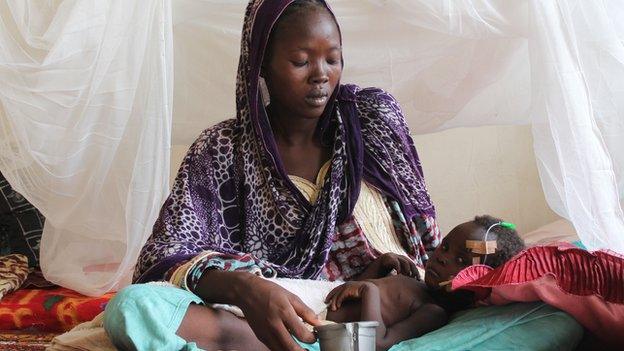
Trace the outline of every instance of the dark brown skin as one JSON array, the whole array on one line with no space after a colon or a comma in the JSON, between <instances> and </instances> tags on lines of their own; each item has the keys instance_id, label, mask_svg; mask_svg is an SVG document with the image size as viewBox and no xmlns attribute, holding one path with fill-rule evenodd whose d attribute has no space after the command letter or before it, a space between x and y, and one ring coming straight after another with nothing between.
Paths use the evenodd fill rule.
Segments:
<instances>
[{"instance_id":1,"label":"dark brown skin","mask_svg":"<svg viewBox=\"0 0 624 351\"><path fill-rule=\"evenodd\" d=\"M414 277L419 281L421 278L414 262L409 258L405 256L392 253L386 253L379 257L370 264L367 267L355 280L359 280L374 279L380 277L384 277L390 274L394 270L396 274L405 275L405 276Z\"/></svg>"},{"instance_id":2,"label":"dark brown skin","mask_svg":"<svg viewBox=\"0 0 624 351\"><path fill-rule=\"evenodd\" d=\"M320 9L313 9L300 16L291 16L281 21L275 31L270 49L269 62L264 65L262 70L272 102L268 109L271 124L282 162L288 174L299 176L314 182L321 167L330 157L331 150L322 147L320 141L314 136L316 127L330 97L339 82L342 70L340 37L338 29L332 17L327 11Z\"/></svg>"},{"instance_id":3,"label":"dark brown skin","mask_svg":"<svg viewBox=\"0 0 624 351\"><path fill-rule=\"evenodd\" d=\"M485 233L484 229L473 222L466 222L457 226L443 239L441 244L437 247L427 262L426 266L425 283L431 288L435 288L442 282L452 279L458 272L472 264L472 254L466 247L465 240L482 240ZM492 234L489 240L496 240L496 236Z\"/></svg>"},{"instance_id":4,"label":"dark brown skin","mask_svg":"<svg viewBox=\"0 0 624 351\"><path fill-rule=\"evenodd\" d=\"M428 332L436 329L446 324L447 315L443 308L434 303L425 284L413 278L401 275L363 281L352 281L339 286L330 293L327 298L330 308L326 319L338 322L365 321L377 321L376 350L387 350L398 342L418 337Z\"/></svg>"},{"instance_id":5,"label":"dark brown skin","mask_svg":"<svg viewBox=\"0 0 624 351\"><path fill-rule=\"evenodd\" d=\"M274 30L273 40L268 57L262 68L262 75L265 79L271 98L268 114L282 163L287 173L314 181L321 167L331 156L331 150L322 147L314 132L331 94L338 84L342 71L340 35L336 24L329 13L322 9L312 9L297 15L284 18ZM298 297L273 283L244 272L208 271L202 276L195 293L205 301L238 305L248 319L244 320L201 306L191 306L176 334L188 341L193 341L206 350L220 349L261 350L268 348L272 350L303 350L292 339L291 334L305 342L314 342L315 338L299 318L312 325L318 325L317 317Z\"/></svg>"},{"instance_id":6,"label":"dark brown skin","mask_svg":"<svg viewBox=\"0 0 624 351\"><path fill-rule=\"evenodd\" d=\"M269 350L255 335L246 321L237 317L231 313L221 310L208 308L200 305L192 304L189 307L177 333L181 337L190 342L196 342L199 347L207 351L214 350L255 350L262 351Z\"/></svg>"},{"instance_id":7,"label":"dark brown skin","mask_svg":"<svg viewBox=\"0 0 624 351\"><path fill-rule=\"evenodd\" d=\"M443 240L433 253L426 266L425 284L410 277L415 268L404 262L405 257L389 254L383 255L371 264L359 277L367 280L347 282L330 292L326 300L329 304L328 320L339 322L362 321L377 321L379 325L376 336L377 350L386 350L399 342L417 337L441 327L447 322L447 312L432 299L433 295L449 294L438 284L451 279L463 269L472 264L472 253L465 248L466 240L482 240L485 230L473 222L466 222L455 227ZM400 275L375 279L369 279L377 274L388 272L394 268Z\"/></svg>"}]
</instances>

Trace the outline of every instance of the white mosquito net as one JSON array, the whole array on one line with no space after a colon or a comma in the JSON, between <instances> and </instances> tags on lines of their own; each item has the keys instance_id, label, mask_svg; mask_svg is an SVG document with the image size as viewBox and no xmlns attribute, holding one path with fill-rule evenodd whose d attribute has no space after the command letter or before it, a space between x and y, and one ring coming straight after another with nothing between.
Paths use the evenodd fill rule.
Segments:
<instances>
[{"instance_id":1,"label":"white mosquito net","mask_svg":"<svg viewBox=\"0 0 624 351\"><path fill-rule=\"evenodd\" d=\"M241 26L246 0L147 0L139 2L120 0L9 0L0 3L0 169L13 186L43 212L47 219L41 251L44 274L53 281L85 293L99 294L125 283L166 194L170 143L189 145L203 128L234 115L234 92ZM624 2L616 0L495 0L330 0L343 30L345 66L343 81L383 88L393 93L401 103L414 134L454 127L499 124L532 124L537 163L548 204L560 215L571 220L585 245L592 249L606 248L624 254L624 216L622 212L624 169Z\"/></svg>"}]
</instances>

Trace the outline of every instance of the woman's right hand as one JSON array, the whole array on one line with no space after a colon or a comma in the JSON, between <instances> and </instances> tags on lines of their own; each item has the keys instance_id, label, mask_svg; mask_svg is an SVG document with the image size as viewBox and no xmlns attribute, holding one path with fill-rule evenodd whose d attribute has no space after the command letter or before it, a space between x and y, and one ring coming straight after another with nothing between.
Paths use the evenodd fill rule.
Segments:
<instances>
[{"instance_id":1,"label":"woman's right hand","mask_svg":"<svg viewBox=\"0 0 624 351\"><path fill-rule=\"evenodd\" d=\"M246 280L246 294L238 297L238 305L243 312L248 322L258 339L274 351L298 351L303 350L293 339L292 335L302 342L311 343L316 339L313 333L307 329L301 319L312 325L319 325L318 319L314 312L296 296L275 283L259 277L254 277Z\"/></svg>"}]
</instances>

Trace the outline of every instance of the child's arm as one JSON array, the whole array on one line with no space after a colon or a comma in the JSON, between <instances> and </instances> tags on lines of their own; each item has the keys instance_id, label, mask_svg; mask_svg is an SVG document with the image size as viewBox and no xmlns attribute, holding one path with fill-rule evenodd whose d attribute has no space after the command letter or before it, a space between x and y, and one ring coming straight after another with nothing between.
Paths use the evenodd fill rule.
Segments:
<instances>
[{"instance_id":1,"label":"child's arm","mask_svg":"<svg viewBox=\"0 0 624 351\"><path fill-rule=\"evenodd\" d=\"M376 345L377 350L387 350L395 344L399 342L417 337L436 329L446 324L447 319L447 315L443 308L437 305L429 303L420 305L412 310L410 316L405 319L390 326L386 326L382 317L380 296L378 287L374 283L363 281L350 281L336 288L328 295L327 299L330 309L335 311L341 307L343 301L350 300L360 300L360 319L364 321L377 321L379 324L376 331Z\"/></svg>"},{"instance_id":2,"label":"child's arm","mask_svg":"<svg viewBox=\"0 0 624 351\"><path fill-rule=\"evenodd\" d=\"M377 350L387 350L399 342L415 338L437 329L443 326L447 323L448 317L443 308L435 304L427 303L419 306L411 311L410 316L403 320L398 322L391 326L387 327L385 334L380 337L378 332L376 342Z\"/></svg>"},{"instance_id":3,"label":"child's arm","mask_svg":"<svg viewBox=\"0 0 624 351\"><path fill-rule=\"evenodd\" d=\"M360 300L360 321L377 321L379 324L376 330L377 341L386 334L386 326L383 320L381 312L381 305L378 287L373 283L365 281L350 281L331 291L328 295L326 301L329 305L329 309L333 311L340 309L344 301L353 300Z\"/></svg>"}]
</instances>

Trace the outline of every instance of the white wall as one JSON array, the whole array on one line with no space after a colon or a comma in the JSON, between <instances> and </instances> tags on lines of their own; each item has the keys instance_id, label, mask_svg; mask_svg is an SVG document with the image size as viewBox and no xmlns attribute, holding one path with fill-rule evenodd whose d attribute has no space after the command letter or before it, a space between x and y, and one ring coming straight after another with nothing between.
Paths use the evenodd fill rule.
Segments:
<instances>
[{"instance_id":1,"label":"white wall","mask_svg":"<svg viewBox=\"0 0 624 351\"><path fill-rule=\"evenodd\" d=\"M505 126L496 127L460 128L432 134L416 135L414 140L422 162L429 190L437 209L438 218L443 232L447 232L455 225L479 214L489 214L503 218L516 224L520 232L527 232L560 218L547 207L538 176L533 152L530 126ZM174 178L182 158L189 145L175 145L172 149L172 162L171 181Z\"/></svg>"}]
</instances>

